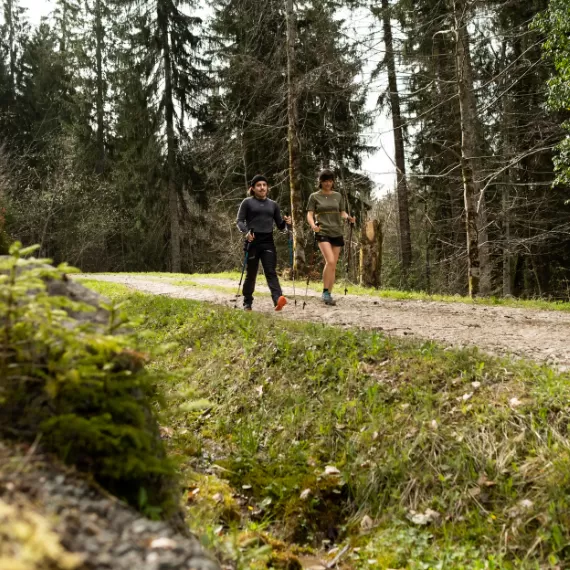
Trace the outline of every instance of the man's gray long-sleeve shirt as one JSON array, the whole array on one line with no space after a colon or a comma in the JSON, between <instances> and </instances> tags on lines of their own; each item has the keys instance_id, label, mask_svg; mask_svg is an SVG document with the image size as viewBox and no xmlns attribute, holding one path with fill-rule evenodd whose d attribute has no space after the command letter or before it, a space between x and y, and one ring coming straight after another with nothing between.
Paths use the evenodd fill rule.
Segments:
<instances>
[{"instance_id":1,"label":"man's gray long-sleeve shirt","mask_svg":"<svg viewBox=\"0 0 570 570\"><path fill-rule=\"evenodd\" d=\"M276 202L270 199L260 200L254 197L250 197L243 200L238 211L237 220L237 226L240 232L246 233L253 228L254 233L269 234L273 232L273 222L281 230L285 229L286 224L281 215L279 206Z\"/></svg>"}]
</instances>

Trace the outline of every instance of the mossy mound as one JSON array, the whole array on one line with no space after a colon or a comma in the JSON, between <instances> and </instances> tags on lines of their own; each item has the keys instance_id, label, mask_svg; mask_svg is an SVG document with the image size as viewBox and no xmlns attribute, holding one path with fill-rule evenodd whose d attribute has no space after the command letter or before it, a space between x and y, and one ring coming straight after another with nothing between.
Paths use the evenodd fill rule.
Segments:
<instances>
[{"instance_id":1,"label":"mossy mound","mask_svg":"<svg viewBox=\"0 0 570 570\"><path fill-rule=\"evenodd\" d=\"M62 283L70 268L63 266L56 269L46 264L46 260L25 259L32 251L15 244L11 249L11 255L0 260L0 407L0 435L23 441L39 440L43 449L54 453L63 460L90 474L106 489L149 515L169 516L178 511L173 468L167 459L150 402L153 392L150 375L144 368L144 356L131 348L127 336L115 334L125 324L117 307L102 304L109 317L104 325L100 318L86 319L85 313L102 314L92 306L60 295L50 295L46 283Z\"/></svg>"}]
</instances>

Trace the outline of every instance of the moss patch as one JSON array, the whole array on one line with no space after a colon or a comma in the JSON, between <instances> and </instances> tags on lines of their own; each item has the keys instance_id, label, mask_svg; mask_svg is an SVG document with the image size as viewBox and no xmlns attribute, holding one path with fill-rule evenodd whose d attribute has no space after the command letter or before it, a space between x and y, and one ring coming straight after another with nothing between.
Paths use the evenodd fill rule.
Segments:
<instances>
[{"instance_id":1,"label":"moss patch","mask_svg":"<svg viewBox=\"0 0 570 570\"><path fill-rule=\"evenodd\" d=\"M47 519L34 511L31 506L22 504L17 506L9 505L0 499L0 567L4 570L74 570L82 566L82 557L67 551L60 543L58 535L54 532L50 523Z\"/></svg>"}]
</instances>

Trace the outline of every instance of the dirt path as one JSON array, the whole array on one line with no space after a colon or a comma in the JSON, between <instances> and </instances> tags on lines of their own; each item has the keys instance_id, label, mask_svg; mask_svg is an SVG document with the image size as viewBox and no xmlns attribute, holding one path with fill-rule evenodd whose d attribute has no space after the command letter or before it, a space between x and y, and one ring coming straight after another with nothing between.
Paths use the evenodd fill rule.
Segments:
<instances>
[{"instance_id":1,"label":"dirt path","mask_svg":"<svg viewBox=\"0 0 570 570\"><path fill-rule=\"evenodd\" d=\"M318 322L345 327L355 327L383 331L389 335L404 336L435 340L445 344L459 347L475 345L486 351L498 354L509 354L551 364L565 370L570 369L570 314L562 312L427 301L401 301L367 296L337 295L337 307L327 307L321 304L316 292L310 291L306 307L302 309L302 287L297 287L297 307L292 302L292 289L286 287L284 291L291 301L281 313L275 313L269 296L257 296L254 305L254 311L272 313L275 317ZM124 274L110 275L85 275L81 277L124 284L134 289L154 294L209 302L230 307L236 306L234 293L221 291L220 287L235 289L237 284L232 280L215 278L189 278L199 286L183 286L171 284L179 280L162 277L129 276ZM267 288L258 283L257 292L268 292Z\"/></svg>"}]
</instances>

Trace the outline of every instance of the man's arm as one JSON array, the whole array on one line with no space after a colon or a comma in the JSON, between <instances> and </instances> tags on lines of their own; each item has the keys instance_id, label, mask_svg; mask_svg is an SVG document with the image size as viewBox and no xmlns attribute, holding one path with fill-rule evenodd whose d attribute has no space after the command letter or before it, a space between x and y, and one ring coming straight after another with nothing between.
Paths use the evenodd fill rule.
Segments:
<instances>
[{"instance_id":1,"label":"man's arm","mask_svg":"<svg viewBox=\"0 0 570 570\"><path fill-rule=\"evenodd\" d=\"M247 199L241 202L241 204L238 211L236 223L238 230L245 235L248 231L247 221L248 203Z\"/></svg>"}]
</instances>

